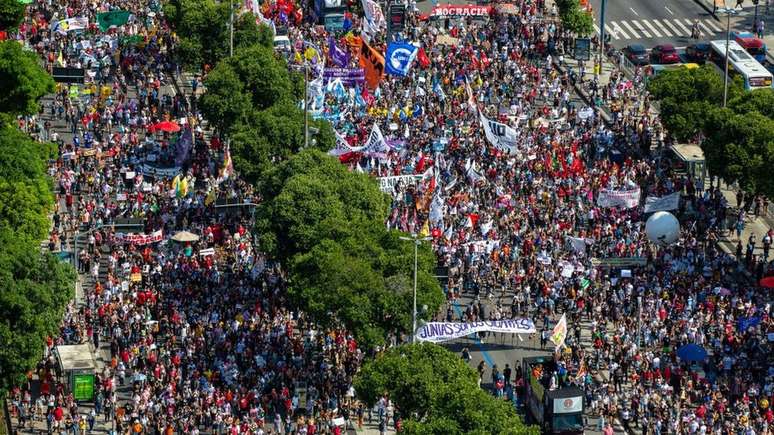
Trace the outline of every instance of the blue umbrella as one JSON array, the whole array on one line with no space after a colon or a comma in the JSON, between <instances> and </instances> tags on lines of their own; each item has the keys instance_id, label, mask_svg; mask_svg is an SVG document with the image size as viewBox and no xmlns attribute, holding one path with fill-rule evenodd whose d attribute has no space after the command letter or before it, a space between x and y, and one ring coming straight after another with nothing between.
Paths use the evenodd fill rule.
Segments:
<instances>
[{"instance_id":1,"label":"blue umbrella","mask_svg":"<svg viewBox=\"0 0 774 435\"><path fill-rule=\"evenodd\" d=\"M707 356L706 350L702 347L698 345L694 344L687 344L680 347L677 351L677 355L681 360L686 361L692 361L701 362L705 360Z\"/></svg>"}]
</instances>

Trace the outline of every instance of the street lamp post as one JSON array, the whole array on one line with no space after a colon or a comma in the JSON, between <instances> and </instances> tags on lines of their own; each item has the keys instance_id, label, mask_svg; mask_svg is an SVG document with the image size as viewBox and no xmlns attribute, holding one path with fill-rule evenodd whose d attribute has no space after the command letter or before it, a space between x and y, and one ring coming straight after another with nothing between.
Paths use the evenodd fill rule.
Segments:
<instances>
[{"instance_id":1,"label":"street lamp post","mask_svg":"<svg viewBox=\"0 0 774 435\"><path fill-rule=\"evenodd\" d=\"M601 77L604 52L605 38L605 18L606 4L606 0L602 0L601 4L600 15L600 38L599 42L598 65L598 73Z\"/></svg>"},{"instance_id":2,"label":"street lamp post","mask_svg":"<svg viewBox=\"0 0 774 435\"><path fill-rule=\"evenodd\" d=\"M725 51L724 81L723 107L725 108L727 105L728 86L728 82L729 56L730 34L730 19L731 15L735 15L737 13L736 10L729 8L719 8L717 12L726 14L727 20Z\"/></svg>"},{"instance_id":3,"label":"street lamp post","mask_svg":"<svg viewBox=\"0 0 774 435\"><path fill-rule=\"evenodd\" d=\"M230 57L233 57L233 50L234 30L234 13L233 0L230 0L230 53Z\"/></svg>"},{"instance_id":4,"label":"street lamp post","mask_svg":"<svg viewBox=\"0 0 774 435\"><path fill-rule=\"evenodd\" d=\"M424 241L428 241L432 239L431 237L420 237L416 234L412 234L411 237L400 237L401 240L414 242L414 261L413 284L413 302L412 321L411 342L415 343L415 334L417 326L417 280L418 258L418 246Z\"/></svg>"},{"instance_id":5,"label":"street lamp post","mask_svg":"<svg viewBox=\"0 0 774 435\"><path fill-rule=\"evenodd\" d=\"M309 96L308 93L308 65L305 59L304 64L304 149L307 149L309 145L309 134L308 111Z\"/></svg>"}]
</instances>

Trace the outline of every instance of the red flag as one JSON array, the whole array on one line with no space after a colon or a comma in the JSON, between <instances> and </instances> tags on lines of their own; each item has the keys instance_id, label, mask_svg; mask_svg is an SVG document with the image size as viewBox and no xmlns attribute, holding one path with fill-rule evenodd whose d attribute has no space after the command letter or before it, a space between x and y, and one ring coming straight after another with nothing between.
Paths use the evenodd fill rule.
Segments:
<instances>
[{"instance_id":1,"label":"red flag","mask_svg":"<svg viewBox=\"0 0 774 435\"><path fill-rule=\"evenodd\" d=\"M479 215L475 213L471 213L468 217L468 226L471 227L475 228L479 219Z\"/></svg>"},{"instance_id":2,"label":"red flag","mask_svg":"<svg viewBox=\"0 0 774 435\"><path fill-rule=\"evenodd\" d=\"M430 65L430 61L425 52L424 48L420 48L418 52L417 58L422 68L428 68Z\"/></svg>"}]
</instances>

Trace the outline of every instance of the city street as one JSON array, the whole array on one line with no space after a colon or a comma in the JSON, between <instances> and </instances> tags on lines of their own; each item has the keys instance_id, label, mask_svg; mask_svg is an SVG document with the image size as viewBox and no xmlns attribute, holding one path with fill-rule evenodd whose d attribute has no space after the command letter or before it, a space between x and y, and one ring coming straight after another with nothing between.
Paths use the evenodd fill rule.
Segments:
<instances>
[{"instance_id":1,"label":"city street","mask_svg":"<svg viewBox=\"0 0 774 435\"><path fill-rule=\"evenodd\" d=\"M653 1L631 0L606 2L605 15L605 33L610 35L612 45L618 48L634 43L640 43L649 48L659 44L671 44L677 47L683 47L696 41L690 38L693 24L698 21L701 33L701 40L706 41L725 38L726 18L719 14L717 18L709 12L710 6L693 0L657 0ZM743 9L738 9L738 14L731 17L731 30L739 30L748 31L752 29L755 7L749 0L744 2ZM602 0L590 0L595 20L595 30L598 34L600 30ZM765 18L765 0L759 6L759 17Z\"/></svg>"}]
</instances>

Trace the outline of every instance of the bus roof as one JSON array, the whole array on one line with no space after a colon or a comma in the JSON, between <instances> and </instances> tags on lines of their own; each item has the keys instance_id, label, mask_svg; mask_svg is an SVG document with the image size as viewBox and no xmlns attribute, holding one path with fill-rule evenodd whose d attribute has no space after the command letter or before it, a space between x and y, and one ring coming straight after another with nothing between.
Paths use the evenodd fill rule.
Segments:
<instances>
[{"instance_id":1,"label":"bus roof","mask_svg":"<svg viewBox=\"0 0 774 435\"><path fill-rule=\"evenodd\" d=\"M730 40L728 47L728 52L729 60L740 72L751 75L756 75L771 76L771 73L759 63L742 47L736 41ZM726 40L716 40L709 42L712 48L721 58L725 58L726 46Z\"/></svg>"}]
</instances>

